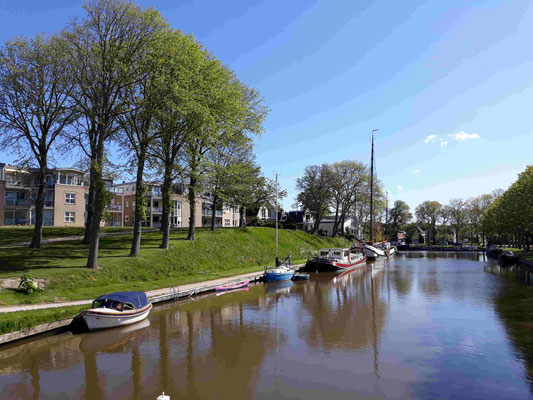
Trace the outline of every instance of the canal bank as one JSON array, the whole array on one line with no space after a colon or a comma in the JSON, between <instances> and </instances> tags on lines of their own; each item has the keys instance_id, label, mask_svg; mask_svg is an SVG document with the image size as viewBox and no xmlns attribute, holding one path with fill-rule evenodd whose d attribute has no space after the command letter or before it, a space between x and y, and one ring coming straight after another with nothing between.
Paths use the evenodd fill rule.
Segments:
<instances>
[{"instance_id":1,"label":"canal bank","mask_svg":"<svg viewBox=\"0 0 533 400\"><path fill-rule=\"evenodd\" d=\"M258 282L263 280L264 276L264 272L251 272L253 273L242 274L230 277L217 279L189 284L153 290L145 292L150 302L155 305L166 302L174 301L178 301L185 298L190 298L195 295L207 293L215 291L216 287L229 283L238 281L247 280L251 282ZM77 316L49 322L47 323L0 335L0 345L11 343L20 340L43 334L51 334L55 332L64 331L71 329L77 330L81 321ZM69 302L12 306L6 307L0 307L0 314L5 313L9 313L50 309L55 308L90 305L94 299ZM305 264L297 264L292 267L297 271Z\"/></svg>"}]
</instances>

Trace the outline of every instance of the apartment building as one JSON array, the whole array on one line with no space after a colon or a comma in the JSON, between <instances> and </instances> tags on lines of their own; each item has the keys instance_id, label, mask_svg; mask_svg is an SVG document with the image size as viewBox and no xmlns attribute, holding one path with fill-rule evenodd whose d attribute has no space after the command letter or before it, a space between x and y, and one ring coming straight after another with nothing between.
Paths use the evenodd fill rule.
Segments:
<instances>
[{"instance_id":1,"label":"apartment building","mask_svg":"<svg viewBox=\"0 0 533 400\"><path fill-rule=\"evenodd\" d=\"M47 172L43 226L84 226L86 215L86 195L88 191L88 186L84 179L84 172L75 168L53 168ZM38 188L37 169L14 166L0 163L0 225L31 225L35 223L35 204Z\"/></svg>"},{"instance_id":2,"label":"apartment building","mask_svg":"<svg viewBox=\"0 0 533 400\"><path fill-rule=\"evenodd\" d=\"M89 186L88 180L83 171L75 168L52 168L47 172L44 214L44 226L85 226ZM35 202L38 188L37 169L19 167L0 163L0 225L35 225ZM115 195L108 206L106 220L102 222L102 226L133 226L136 194L134 182L114 184L108 179L106 188ZM172 198L171 227L189 227L190 210L185 185L175 184L172 190ZM148 183L146 219L141 224L146 227L161 227L163 202L160 182ZM208 197L196 197L196 213L195 226L199 227L211 225L211 203ZM238 226L239 220L238 208L226 208L217 211L215 223L216 227L230 227Z\"/></svg>"},{"instance_id":3,"label":"apartment building","mask_svg":"<svg viewBox=\"0 0 533 400\"><path fill-rule=\"evenodd\" d=\"M109 214L106 225L115 226L134 226L135 194L135 182L124 182L112 186L111 190L115 195L107 209ZM149 227L162 227L163 202L160 182L151 182L147 184L146 203L146 219L142 222L142 226ZM181 184L175 184L172 189L171 227L189 227L190 208L185 185ZM195 222L195 227L211 227L211 208L212 202L206 197L196 197ZM238 208L226 208L216 211L215 227L233 227L238 226L239 220Z\"/></svg>"}]
</instances>

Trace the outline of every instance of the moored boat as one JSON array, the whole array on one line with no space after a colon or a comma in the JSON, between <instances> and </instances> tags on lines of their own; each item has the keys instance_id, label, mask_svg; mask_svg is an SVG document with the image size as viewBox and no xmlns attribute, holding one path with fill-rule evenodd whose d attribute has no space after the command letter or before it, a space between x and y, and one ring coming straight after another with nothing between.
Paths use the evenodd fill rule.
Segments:
<instances>
[{"instance_id":1,"label":"moored boat","mask_svg":"<svg viewBox=\"0 0 533 400\"><path fill-rule=\"evenodd\" d=\"M297 281L302 281L309 280L311 275L302 273L297 273L293 276L292 280Z\"/></svg>"},{"instance_id":2,"label":"moored boat","mask_svg":"<svg viewBox=\"0 0 533 400\"><path fill-rule=\"evenodd\" d=\"M82 312L82 316L87 325L90 330L104 329L118 327L132 324L143 320L147 317L153 306L148 300L145 292L130 291L125 292L116 292L100 296L93 301L92 308Z\"/></svg>"},{"instance_id":3,"label":"moored boat","mask_svg":"<svg viewBox=\"0 0 533 400\"><path fill-rule=\"evenodd\" d=\"M265 274L264 278L266 282L270 282L290 280L294 277L295 272L289 264L283 264L276 267L272 267L265 269Z\"/></svg>"},{"instance_id":4,"label":"moored boat","mask_svg":"<svg viewBox=\"0 0 533 400\"><path fill-rule=\"evenodd\" d=\"M248 286L248 285L250 281L247 279L242 281L234 282L230 282L223 285L218 286L214 289L217 291L221 291L232 290L242 288Z\"/></svg>"},{"instance_id":5,"label":"moored boat","mask_svg":"<svg viewBox=\"0 0 533 400\"><path fill-rule=\"evenodd\" d=\"M359 249L337 248L325 248L319 250L317 258L316 256L308 260L305 265L301 270L311 272L320 272L343 271L366 267L366 255L357 251Z\"/></svg>"},{"instance_id":6,"label":"moored boat","mask_svg":"<svg viewBox=\"0 0 533 400\"><path fill-rule=\"evenodd\" d=\"M368 259L389 258L397 253L397 248L386 241L376 243L364 243L364 250L366 255Z\"/></svg>"}]
</instances>

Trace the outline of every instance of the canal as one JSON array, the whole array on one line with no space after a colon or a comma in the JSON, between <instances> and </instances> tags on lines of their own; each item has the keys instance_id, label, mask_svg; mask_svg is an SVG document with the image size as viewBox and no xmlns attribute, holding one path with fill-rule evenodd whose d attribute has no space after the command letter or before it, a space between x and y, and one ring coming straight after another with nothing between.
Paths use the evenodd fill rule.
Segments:
<instances>
[{"instance_id":1,"label":"canal","mask_svg":"<svg viewBox=\"0 0 533 400\"><path fill-rule=\"evenodd\" d=\"M392 260L374 263L365 270L338 274L312 274L311 281L253 285L247 290L219 295L213 294L156 307L144 323L113 330L79 334L65 333L0 348L0 399L155 399L163 391L175 399L429 399L520 399L531 398L532 327L521 320L520 308L532 303L532 288L516 282L492 262L485 261L482 253L404 253Z\"/></svg>"}]
</instances>

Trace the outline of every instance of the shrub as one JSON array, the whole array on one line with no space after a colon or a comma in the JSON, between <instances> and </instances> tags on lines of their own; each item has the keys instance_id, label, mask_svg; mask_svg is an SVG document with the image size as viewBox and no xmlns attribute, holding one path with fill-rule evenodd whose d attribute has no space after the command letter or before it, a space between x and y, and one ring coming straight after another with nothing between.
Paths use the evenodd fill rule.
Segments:
<instances>
[{"instance_id":1,"label":"shrub","mask_svg":"<svg viewBox=\"0 0 533 400\"><path fill-rule=\"evenodd\" d=\"M21 280L19 284L18 289L21 293L27 294L31 294L36 290L38 289L37 283L33 281L33 279L29 274L26 274L22 275Z\"/></svg>"}]
</instances>

